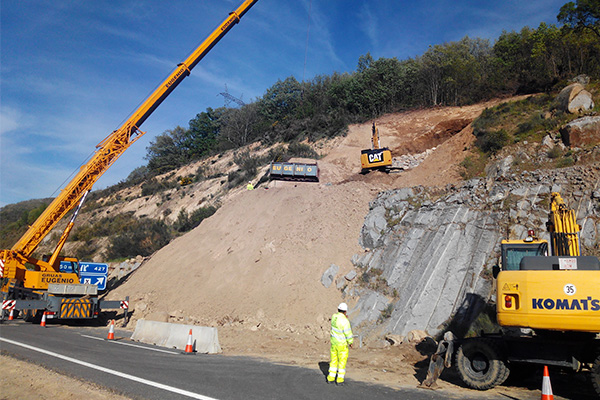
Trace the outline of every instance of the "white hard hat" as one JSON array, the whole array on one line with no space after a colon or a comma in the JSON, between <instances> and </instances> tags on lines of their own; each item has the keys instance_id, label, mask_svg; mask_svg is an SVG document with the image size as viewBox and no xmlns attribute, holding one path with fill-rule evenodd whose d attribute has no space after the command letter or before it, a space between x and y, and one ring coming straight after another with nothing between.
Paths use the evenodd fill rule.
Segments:
<instances>
[{"instance_id":1,"label":"white hard hat","mask_svg":"<svg viewBox=\"0 0 600 400\"><path fill-rule=\"evenodd\" d=\"M348 309L348 307L346 303L343 302L339 304L338 309L338 310L343 311L347 311Z\"/></svg>"}]
</instances>

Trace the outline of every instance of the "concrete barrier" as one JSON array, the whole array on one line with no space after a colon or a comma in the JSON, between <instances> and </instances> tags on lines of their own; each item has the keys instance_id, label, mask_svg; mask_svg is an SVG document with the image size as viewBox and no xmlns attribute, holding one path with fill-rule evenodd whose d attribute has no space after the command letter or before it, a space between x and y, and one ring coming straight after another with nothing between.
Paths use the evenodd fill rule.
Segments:
<instances>
[{"instance_id":1,"label":"concrete barrier","mask_svg":"<svg viewBox=\"0 0 600 400\"><path fill-rule=\"evenodd\" d=\"M131 339L135 341L184 350L189 336L190 328L192 331L194 350L199 353L204 353L213 354L222 352L219 342L217 328L178 324L144 320L137 320L136 327Z\"/></svg>"}]
</instances>

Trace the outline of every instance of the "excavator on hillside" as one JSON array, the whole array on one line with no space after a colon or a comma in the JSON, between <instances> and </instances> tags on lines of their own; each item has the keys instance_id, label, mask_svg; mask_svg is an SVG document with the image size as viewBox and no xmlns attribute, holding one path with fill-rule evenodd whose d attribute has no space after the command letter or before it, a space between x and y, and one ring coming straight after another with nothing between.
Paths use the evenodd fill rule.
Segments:
<instances>
[{"instance_id":1,"label":"excavator on hillside","mask_svg":"<svg viewBox=\"0 0 600 400\"><path fill-rule=\"evenodd\" d=\"M60 255L62 249L74 224L75 219L84 202L85 197L97 180L116 160L119 156L145 133L139 129L142 124L191 71L197 64L258 0L246 0L234 11L171 73L120 127L105 138L97 147L97 151L10 250L0 250L0 282L2 302L2 310L0 320L11 310L22 311L26 320L40 319L42 314L48 318L67 319L95 319L103 309L124 309L124 322L127 322L128 299L121 301L105 301L99 299L97 285L81 284L78 260ZM40 243L64 216L75 210L53 253L49 257L36 258L32 255ZM69 272L61 272L65 264L70 265Z\"/></svg>"},{"instance_id":2,"label":"excavator on hillside","mask_svg":"<svg viewBox=\"0 0 600 400\"><path fill-rule=\"evenodd\" d=\"M380 146L379 130L374 122L372 128L371 149L365 149L361 151L361 165L362 169L360 172L364 174L376 169L387 172L392 168L392 157L391 152L388 148Z\"/></svg>"},{"instance_id":3,"label":"excavator on hillside","mask_svg":"<svg viewBox=\"0 0 600 400\"><path fill-rule=\"evenodd\" d=\"M458 350L455 356L455 366L462 380L471 388L485 390L501 384L508 378L510 372L524 365L544 365L558 367L578 372L590 372L594 389L600 396L600 309L600 261L594 256L581 256L579 236L580 230L574 210L568 208L559 193L551 193L551 211L546 225L550 233L551 255L548 255L548 242L537 238L531 229L524 240L503 240L501 244L501 264L493 269L496 280L496 310L497 322L504 329L498 334L483 334L479 337L464 339L458 342Z\"/></svg>"}]
</instances>

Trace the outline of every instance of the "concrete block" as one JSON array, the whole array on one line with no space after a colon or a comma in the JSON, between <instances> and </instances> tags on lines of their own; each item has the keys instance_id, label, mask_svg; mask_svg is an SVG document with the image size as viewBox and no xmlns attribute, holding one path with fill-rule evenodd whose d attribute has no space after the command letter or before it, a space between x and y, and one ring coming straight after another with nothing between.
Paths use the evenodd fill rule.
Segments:
<instances>
[{"instance_id":1,"label":"concrete block","mask_svg":"<svg viewBox=\"0 0 600 400\"><path fill-rule=\"evenodd\" d=\"M136 327L131 339L135 341L171 348L185 350L188 339L190 328L192 331L192 337L194 345L194 350L199 353L212 354L219 353L222 351L219 344L217 328L161 322L141 319L137 321Z\"/></svg>"}]
</instances>

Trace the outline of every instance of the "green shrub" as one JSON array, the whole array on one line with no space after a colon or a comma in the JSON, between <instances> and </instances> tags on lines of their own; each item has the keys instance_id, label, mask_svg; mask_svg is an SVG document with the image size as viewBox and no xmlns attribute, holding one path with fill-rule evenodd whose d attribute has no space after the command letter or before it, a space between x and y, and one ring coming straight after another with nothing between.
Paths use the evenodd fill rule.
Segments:
<instances>
[{"instance_id":1,"label":"green shrub","mask_svg":"<svg viewBox=\"0 0 600 400\"><path fill-rule=\"evenodd\" d=\"M463 161L459 165L464 169L460 173L462 177L466 180L471 179L477 176L483 176L485 167L487 160L484 154L480 152L476 153L471 155L467 155Z\"/></svg>"},{"instance_id":2,"label":"green shrub","mask_svg":"<svg viewBox=\"0 0 600 400\"><path fill-rule=\"evenodd\" d=\"M387 306L382 310L378 319L378 323L383 323L383 322L391 317L394 309L394 305L392 304L388 304L388 306Z\"/></svg>"},{"instance_id":3,"label":"green shrub","mask_svg":"<svg viewBox=\"0 0 600 400\"><path fill-rule=\"evenodd\" d=\"M480 132L476 140L476 144L480 149L486 153L494 153L500 150L510 142L510 137L504 129L502 129L495 131L484 131Z\"/></svg>"},{"instance_id":4,"label":"green shrub","mask_svg":"<svg viewBox=\"0 0 600 400\"><path fill-rule=\"evenodd\" d=\"M179 184L175 181L171 181L167 179L159 181L157 178L152 178L146 182L142 186L142 196L150 196L163 191L176 187Z\"/></svg>"},{"instance_id":5,"label":"green shrub","mask_svg":"<svg viewBox=\"0 0 600 400\"><path fill-rule=\"evenodd\" d=\"M291 157L296 157L311 158L315 159L319 158L318 153L310 146L306 144L302 143L294 142L289 145L287 149L287 153L291 159Z\"/></svg>"},{"instance_id":6,"label":"green shrub","mask_svg":"<svg viewBox=\"0 0 600 400\"><path fill-rule=\"evenodd\" d=\"M555 159L558 158L562 156L562 150L557 146L556 146L552 148L547 152L547 156L551 159Z\"/></svg>"},{"instance_id":7,"label":"green shrub","mask_svg":"<svg viewBox=\"0 0 600 400\"><path fill-rule=\"evenodd\" d=\"M556 167L559 168L563 168L572 166L575 164L575 160L571 157L563 157L565 158L561 158L556 164Z\"/></svg>"},{"instance_id":8,"label":"green shrub","mask_svg":"<svg viewBox=\"0 0 600 400\"><path fill-rule=\"evenodd\" d=\"M116 259L134 257L138 255L144 256L148 256L168 244L172 236L169 227L161 220L154 220L147 218L137 220L126 226L121 233L115 236L111 237L108 252L108 259Z\"/></svg>"},{"instance_id":9,"label":"green shrub","mask_svg":"<svg viewBox=\"0 0 600 400\"><path fill-rule=\"evenodd\" d=\"M76 258L80 260L81 261L90 260L94 254L98 249L98 247L90 240L91 241L87 241L82 245L81 245L76 249L75 254Z\"/></svg>"},{"instance_id":10,"label":"green shrub","mask_svg":"<svg viewBox=\"0 0 600 400\"><path fill-rule=\"evenodd\" d=\"M181 210L176 221L174 222L173 227L176 231L181 232L186 232L191 230L198 226L204 219L209 217L216 212L217 208L212 206L199 208L188 215L187 211Z\"/></svg>"}]
</instances>

